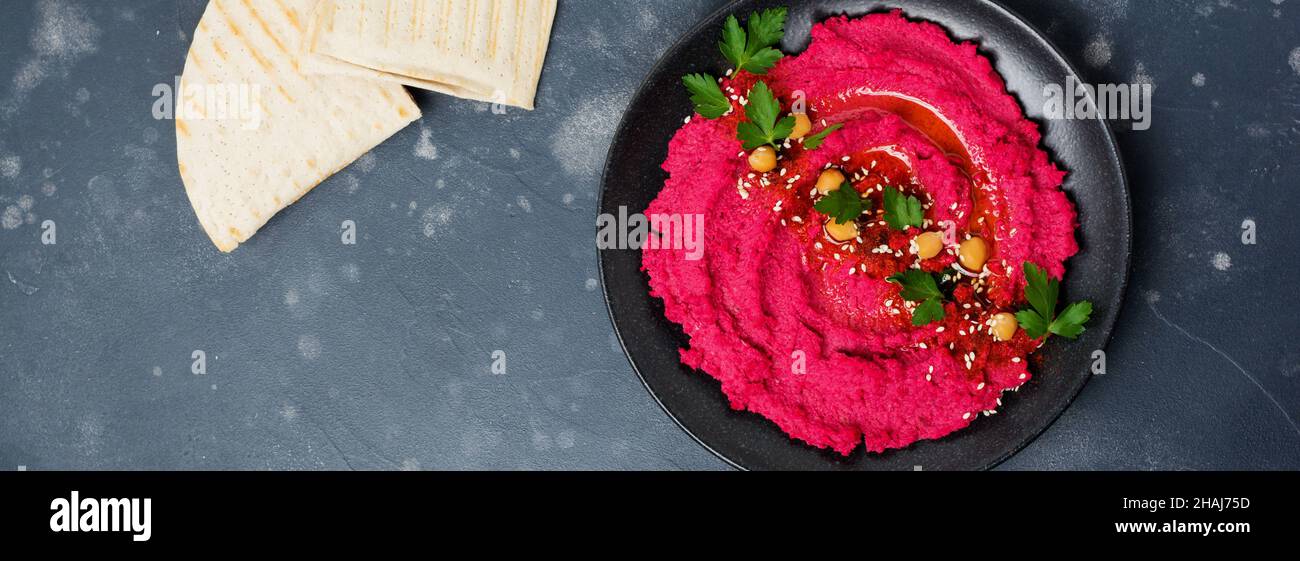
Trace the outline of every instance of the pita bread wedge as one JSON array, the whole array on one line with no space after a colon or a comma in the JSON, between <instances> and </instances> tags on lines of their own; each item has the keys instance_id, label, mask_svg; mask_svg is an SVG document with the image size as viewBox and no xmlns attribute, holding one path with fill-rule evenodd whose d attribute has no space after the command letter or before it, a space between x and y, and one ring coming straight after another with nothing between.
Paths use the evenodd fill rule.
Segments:
<instances>
[{"instance_id":1,"label":"pita bread wedge","mask_svg":"<svg viewBox=\"0 0 1300 561\"><path fill-rule=\"evenodd\" d=\"M198 24L176 95L176 133L179 170L189 199L205 232L222 252L229 252L251 237L271 217L421 115L419 109L402 86L392 82L304 73L299 58L314 0L211 0Z\"/></svg>"},{"instance_id":2,"label":"pita bread wedge","mask_svg":"<svg viewBox=\"0 0 1300 561\"><path fill-rule=\"evenodd\" d=\"M308 71L372 77L466 98L532 109L556 11L556 0L320 0L311 20L305 60Z\"/></svg>"}]
</instances>

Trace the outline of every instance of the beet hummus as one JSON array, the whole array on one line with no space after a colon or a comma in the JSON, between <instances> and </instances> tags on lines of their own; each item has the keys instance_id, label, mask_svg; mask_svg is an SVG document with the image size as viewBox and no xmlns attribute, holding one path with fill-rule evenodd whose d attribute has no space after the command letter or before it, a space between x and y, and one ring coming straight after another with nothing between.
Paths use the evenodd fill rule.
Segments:
<instances>
[{"instance_id":1,"label":"beet hummus","mask_svg":"<svg viewBox=\"0 0 1300 561\"><path fill-rule=\"evenodd\" d=\"M683 363L718 379L733 408L762 414L798 440L847 455L861 444L874 453L944 436L996 411L1003 391L1016 389L1030 378L1026 357L1042 343L1021 329L1001 335L995 322L1025 304L1023 263L1035 264L1052 277L1061 278L1065 261L1077 252L1074 207L1059 188L1065 175L1041 148L1038 125L1028 120L996 71L973 43L955 43L938 25L910 20L897 11L856 18L838 17L813 26L811 44L803 54L783 58L763 76L737 71L719 84L735 109L714 120L694 116L673 136L663 168L670 176L646 214L704 215L703 258L687 259L683 249L645 249L642 258L653 295L663 300L666 317L681 326L690 342L680 353ZM745 93L761 78L784 108L806 100L806 117L819 129L842 123L814 149L787 140L772 171L756 172L735 132L745 118ZM828 170L837 172L871 207L850 225L840 225L813 206L822 195L817 183ZM946 286L941 320L914 326L917 303L904 298L900 284L886 279L906 271L928 272ZM886 186L918 199L924 219L918 226L892 227L883 219ZM983 254L973 266L964 266L966 243L974 238ZM925 234L931 233L934 250L925 251Z\"/></svg>"}]
</instances>

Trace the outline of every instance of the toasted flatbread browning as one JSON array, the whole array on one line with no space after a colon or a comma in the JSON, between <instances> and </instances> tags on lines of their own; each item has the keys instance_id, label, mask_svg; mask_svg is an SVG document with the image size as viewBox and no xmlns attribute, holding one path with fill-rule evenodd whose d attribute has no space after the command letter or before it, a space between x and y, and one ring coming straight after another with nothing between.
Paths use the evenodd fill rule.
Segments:
<instances>
[{"instance_id":1,"label":"toasted flatbread browning","mask_svg":"<svg viewBox=\"0 0 1300 561\"><path fill-rule=\"evenodd\" d=\"M387 80L465 98L532 109L556 9L556 0L415 0L402 2L390 0L320 0L311 15L304 59L307 71Z\"/></svg>"},{"instance_id":2,"label":"toasted flatbread browning","mask_svg":"<svg viewBox=\"0 0 1300 561\"><path fill-rule=\"evenodd\" d=\"M190 201L205 232L222 252L229 252L248 239L276 213L419 117L421 112L401 84L343 75L318 75L305 72L300 58L315 3L311 0L211 0L198 24L177 93L176 129L178 166Z\"/></svg>"}]
</instances>

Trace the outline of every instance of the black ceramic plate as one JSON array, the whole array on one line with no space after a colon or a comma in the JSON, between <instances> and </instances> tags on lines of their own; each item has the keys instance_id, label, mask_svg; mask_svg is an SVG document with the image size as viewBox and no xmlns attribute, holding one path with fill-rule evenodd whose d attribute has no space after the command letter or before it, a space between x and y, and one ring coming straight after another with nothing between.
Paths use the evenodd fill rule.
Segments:
<instances>
[{"instance_id":1,"label":"black ceramic plate","mask_svg":"<svg viewBox=\"0 0 1300 561\"><path fill-rule=\"evenodd\" d=\"M1079 210L1081 252L1068 262L1063 298L1092 300L1095 309L1087 331L1075 341L1052 338L1040 352L1034 378L1018 392L1008 392L998 415L978 418L970 427L938 440L917 442L908 448L870 455L860 447L848 458L792 440L773 423L754 413L733 411L715 379L680 364L678 350L688 343L681 329L664 318L662 302L650 296L647 277L640 270L639 250L600 250L603 287L613 322L629 359L650 392L679 425L703 445L735 466L752 469L912 470L989 469L1028 444L1058 417L1087 382L1094 352L1104 347L1120 308L1129 267L1130 241L1129 196L1116 143L1105 122L1094 120L1043 120L1043 85L1063 83L1076 73L1048 41L1013 13L992 2L943 0L803 1L738 0L701 22L662 57L635 95L613 141L604 171L600 212L617 215L620 206L630 213L643 212L661 189L666 175L660 168L670 139L692 109L679 77L692 72L720 73L726 68L716 46L726 14L742 17L760 8L791 5L782 51L798 54L809 44L811 23L845 12L852 17L900 7L909 18L936 21L957 39L975 41L995 65L1030 118L1042 124L1046 149L1070 173L1063 187Z\"/></svg>"}]
</instances>

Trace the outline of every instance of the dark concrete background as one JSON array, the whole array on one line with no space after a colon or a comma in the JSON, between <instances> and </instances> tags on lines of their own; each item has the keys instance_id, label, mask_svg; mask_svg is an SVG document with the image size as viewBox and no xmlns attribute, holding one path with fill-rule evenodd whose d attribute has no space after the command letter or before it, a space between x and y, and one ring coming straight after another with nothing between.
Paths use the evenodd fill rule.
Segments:
<instances>
[{"instance_id":1,"label":"dark concrete background","mask_svg":"<svg viewBox=\"0 0 1300 561\"><path fill-rule=\"evenodd\" d=\"M199 229L177 177L172 123L151 118L152 88L178 75L204 1L12 1L0 3L0 400L0 469L134 469L725 468L672 423L641 386L615 342L598 287L593 233L599 171L613 131L637 83L676 38L722 2L562 0L535 111L495 114L484 104L417 92L425 117L276 217L247 244L231 255L218 254ZM1108 1L1006 1L1049 36L1092 82L1152 81L1157 105L1150 131L1119 134L1133 192L1135 229L1132 281L1108 355L1108 373L1095 379L1049 431L1002 467L1012 469L1300 469L1299 307L1294 288L1300 155L1300 0ZM339 244L341 221L355 220L361 237L356 247ZM1239 233L1246 218L1258 226L1258 245L1242 245ZM39 243L44 220L57 224L57 245ZM194 350L207 353L207 374L189 372ZM495 349L507 353L506 374L489 371Z\"/></svg>"}]
</instances>

